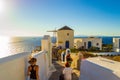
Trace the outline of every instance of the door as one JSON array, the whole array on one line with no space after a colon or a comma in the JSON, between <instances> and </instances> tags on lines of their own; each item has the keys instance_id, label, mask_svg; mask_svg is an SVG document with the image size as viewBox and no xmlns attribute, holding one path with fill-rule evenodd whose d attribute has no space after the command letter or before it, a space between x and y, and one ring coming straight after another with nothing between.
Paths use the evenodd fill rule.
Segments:
<instances>
[{"instance_id":1,"label":"door","mask_svg":"<svg viewBox=\"0 0 120 80\"><path fill-rule=\"evenodd\" d=\"M92 45L91 41L88 41L88 50Z\"/></svg>"},{"instance_id":2,"label":"door","mask_svg":"<svg viewBox=\"0 0 120 80\"><path fill-rule=\"evenodd\" d=\"M69 41L66 41L65 46L67 48L69 48Z\"/></svg>"}]
</instances>

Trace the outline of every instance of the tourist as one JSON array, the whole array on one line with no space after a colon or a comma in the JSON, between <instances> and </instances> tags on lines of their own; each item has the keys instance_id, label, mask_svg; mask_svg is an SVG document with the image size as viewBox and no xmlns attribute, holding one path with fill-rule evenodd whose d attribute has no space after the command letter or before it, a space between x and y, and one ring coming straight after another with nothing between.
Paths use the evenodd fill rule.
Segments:
<instances>
[{"instance_id":1,"label":"tourist","mask_svg":"<svg viewBox=\"0 0 120 80\"><path fill-rule=\"evenodd\" d=\"M83 56L81 52L79 51L77 54L75 64L76 69L79 70L80 70L81 62L83 58Z\"/></svg>"},{"instance_id":2,"label":"tourist","mask_svg":"<svg viewBox=\"0 0 120 80\"><path fill-rule=\"evenodd\" d=\"M59 60L60 62L61 58L62 49L59 49L57 53L57 60Z\"/></svg>"},{"instance_id":3,"label":"tourist","mask_svg":"<svg viewBox=\"0 0 120 80\"><path fill-rule=\"evenodd\" d=\"M68 51L68 53L66 55L66 62L69 63L70 66L72 61L73 61L70 54L70 51Z\"/></svg>"},{"instance_id":4,"label":"tourist","mask_svg":"<svg viewBox=\"0 0 120 80\"><path fill-rule=\"evenodd\" d=\"M38 75L39 71L39 67L40 66L36 65L37 59L36 58L32 58L28 61L30 65L29 67L28 65L28 72L27 73L30 78L30 80L39 80L39 73Z\"/></svg>"},{"instance_id":5,"label":"tourist","mask_svg":"<svg viewBox=\"0 0 120 80\"><path fill-rule=\"evenodd\" d=\"M63 68L64 80L72 80L72 67L71 69L69 63L66 63L65 66L64 70Z\"/></svg>"},{"instance_id":6,"label":"tourist","mask_svg":"<svg viewBox=\"0 0 120 80\"><path fill-rule=\"evenodd\" d=\"M79 61L78 59L78 64L77 69L80 70L81 62L83 58L83 55L80 51L78 54Z\"/></svg>"},{"instance_id":7,"label":"tourist","mask_svg":"<svg viewBox=\"0 0 120 80\"><path fill-rule=\"evenodd\" d=\"M63 64L65 61L65 51L62 51L61 56L61 60Z\"/></svg>"}]
</instances>

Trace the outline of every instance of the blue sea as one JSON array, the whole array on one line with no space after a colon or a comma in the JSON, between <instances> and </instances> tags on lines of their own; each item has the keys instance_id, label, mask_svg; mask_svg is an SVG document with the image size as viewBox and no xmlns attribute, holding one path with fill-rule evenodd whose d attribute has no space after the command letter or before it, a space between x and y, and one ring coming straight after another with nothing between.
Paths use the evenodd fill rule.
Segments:
<instances>
[{"instance_id":1,"label":"blue sea","mask_svg":"<svg viewBox=\"0 0 120 80\"><path fill-rule=\"evenodd\" d=\"M37 46L41 46L41 41L42 37L10 37L8 42L7 40L8 43L0 47L3 49L0 49L0 58L15 54L23 52L30 52L36 48ZM103 44L112 44L113 37L111 36L112 37L104 36L100 36L98 37L102 38ZM52 42L56 42L53 40L56 40L52 38ZM120 38L120 36L114 36L119 38ZM4 39L3 43L5 41Z\"/></svg>"},{"instance_id":2,"label":"blue sea","mask_svg":"<svg viewBox=\"0 0 120 80\"><path fill-rule=\"evenodd\" d=\"M30 52L36 48L37 46L41 46L41 38L43 37L17 37L3 38L0 37L1 41L0 44L2 44L0 47L1 48L0 51L0 58L1 58L12 55L24 52Z\"/></svg>"}]
</instances>

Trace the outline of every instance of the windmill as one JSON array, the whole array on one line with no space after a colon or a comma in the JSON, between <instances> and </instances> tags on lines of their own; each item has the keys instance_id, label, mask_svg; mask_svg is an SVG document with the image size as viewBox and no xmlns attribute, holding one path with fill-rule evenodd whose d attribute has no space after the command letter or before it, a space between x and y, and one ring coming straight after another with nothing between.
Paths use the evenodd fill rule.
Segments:
<instances>
[{"instance_id":1,"label":"windmill","mask_svg":"<svg viewBox=\"0 0 120 80\"><path fill-rule=\"evenodd\" d=\"M53 36L52 41L54 43L56 43L56 33L57 31L55 27L55 30L50 30L46 32L53 32Z\"/></svg>"}]
</instances>

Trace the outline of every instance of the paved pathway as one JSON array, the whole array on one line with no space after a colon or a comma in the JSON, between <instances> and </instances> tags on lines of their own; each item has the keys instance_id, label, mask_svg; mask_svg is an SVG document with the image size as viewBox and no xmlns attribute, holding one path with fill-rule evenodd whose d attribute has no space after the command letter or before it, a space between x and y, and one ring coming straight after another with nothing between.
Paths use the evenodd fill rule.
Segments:
<instances>
[{"instance_id":1,"label":"paved pathway","mask_svg":"<svg viewBox=\"0 0 120 80\"><path fill-rule=\"evenodd\" d=\"M53 59L53 65L55 66L56 70L57 71L53 72L49 79L50 80L59 80L59 75L61 74L64 67L64 63L59 62L61 61L55 61L57 60ZM79 80L80 73L81 72L75 69L73 69L73 79L71 80Z\"/></svg>"}]
</instances>

